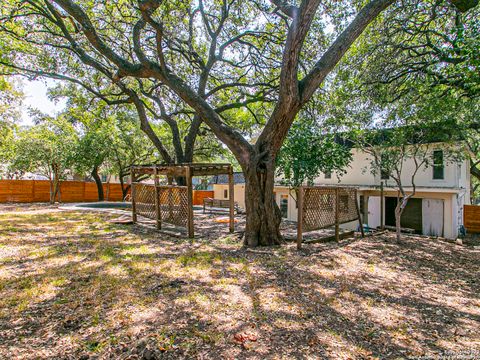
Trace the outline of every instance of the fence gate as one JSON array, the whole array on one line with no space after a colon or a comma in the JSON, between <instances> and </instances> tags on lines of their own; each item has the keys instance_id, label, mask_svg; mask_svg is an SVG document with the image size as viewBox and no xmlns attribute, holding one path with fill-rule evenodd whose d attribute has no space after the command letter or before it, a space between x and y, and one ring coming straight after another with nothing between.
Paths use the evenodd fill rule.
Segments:
<instances>
[{"instance_id":1,"label":"fence gate","mask_svg":"<svg viewBox=\"0 0 480 360\"><path fill-rule=\"evenodd\" d=\"M132 203L135 207L134 215L139 215L149 219L157 221L157 227L160 228L162 223L166 223L186 228L188 227L188 206L187 186L163 185L165 186L136 183L132 183L132 189L133 199Z\"/></svg>"},{"instance_id":2,"label":"fence gate","mask_svg":"<svg viewBox=\"0 0 480 360\"><path fill-rule=\"evenodd\" d=\"M363 236L363 228L360 218L360 213L357 198L357 192L356 188L344 187L310 186L308 187L300 187L298 193L298 208L297 231L297 247L300 248L303 240L303 232L313 231L333 226L335 226L335 232L336 240L339 241L339 225L357 220L359 221L361 231Z\"/></svg>"}]
</instances>

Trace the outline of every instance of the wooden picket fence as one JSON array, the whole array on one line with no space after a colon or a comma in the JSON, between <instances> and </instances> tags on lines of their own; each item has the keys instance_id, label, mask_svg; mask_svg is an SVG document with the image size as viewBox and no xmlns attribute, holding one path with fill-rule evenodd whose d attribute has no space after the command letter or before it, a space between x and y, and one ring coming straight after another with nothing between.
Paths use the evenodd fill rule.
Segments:
<instances>
[{"instance_id":1,"label":"wooden picket fence","mask_svg":"<svg viewBox=\"0 0 480 360\"><path fill-rule=\"evenodd\" d=\"M480 233L480 206L470 205L464 205L464 225L467 230L468 233Z\"/></svg>"},{"instance_id":2,"label":"wooden picket fence","mask_svg":"<svg viewBox=\"0 0 480 360\"><path fill-rule=\"evenodd\" d=\"M0 180L0 203L18 203L47 202L50 200L50 183L46 180ZM92 182L76 181L62 181L60 185L61 199L62 202L91 202L98 201L98 193L96 183ZM117 183L104 183L103 185L105 200L110 201L122 201L122 192L121 185Z\"/></svg>"}]
</instances>

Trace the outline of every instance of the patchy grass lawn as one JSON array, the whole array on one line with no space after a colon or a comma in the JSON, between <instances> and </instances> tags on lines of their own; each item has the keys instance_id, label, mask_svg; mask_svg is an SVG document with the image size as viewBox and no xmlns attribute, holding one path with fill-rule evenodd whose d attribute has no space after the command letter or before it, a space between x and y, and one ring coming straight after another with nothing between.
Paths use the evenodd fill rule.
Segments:
<instances>
[{"instance_id":1,"label":"patchy grass lawn","mask_svg":"<svg viewBox=\"0 0 480 360\"><path fill-rule=\"evenodd\" d=\"M238 239L227 235L214 240L200 239L193 241L169 238L139 226L113 225L107 221L114 216L105 213L61 211L53 207L23 207L0 213L0 358L112 358L116 359L195 358L271 358L275 359L312 358L344 359L401 358L423 355L435 356L450 351L480 358L480 251L439 241L410 237L401 245L393 244L393 237L387 235L361 240L309 245L300 254L292 244L270 249L244 250Z\"/></svg>"}]
</instances>

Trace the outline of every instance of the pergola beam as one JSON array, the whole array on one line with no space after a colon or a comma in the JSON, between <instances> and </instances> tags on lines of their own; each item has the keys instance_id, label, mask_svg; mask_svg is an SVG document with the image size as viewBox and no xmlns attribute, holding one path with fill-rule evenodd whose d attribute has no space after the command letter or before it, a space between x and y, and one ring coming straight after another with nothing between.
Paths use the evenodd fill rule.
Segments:
<instances>
[{"instance_id":1,"label":"pergola beam","mask_svg":"<svg viewBox=\"0 0 480 360\"><path fill-rule=\"evenodd\" d=\"M154 165L132 166L131 171L137 174L146 174L151 175L156 174L177 177L187 177L187 169L189 169L191 176L225 175L228 175L232 170L232 166L229 164L204 164L192 163L190 164L185 164L163 165L165 164Z\"/></svg>"}]
</instances>

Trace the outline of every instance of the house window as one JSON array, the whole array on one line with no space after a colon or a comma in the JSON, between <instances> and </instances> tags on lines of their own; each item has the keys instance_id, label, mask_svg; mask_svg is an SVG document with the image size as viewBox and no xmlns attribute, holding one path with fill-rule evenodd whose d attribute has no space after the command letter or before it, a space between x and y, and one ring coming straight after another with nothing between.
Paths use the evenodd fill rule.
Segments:
<instances>
[{"instance_id":1,"label":"house window","mask_svg":"<svg viewBox=\"0 0 480 360\"><path fill-rule=\"evenodd\" d=\"M433 179L437 179L442 180L444 179L444 160L443 151L441 150L436 150L434 151L433 152Z\"/></svg>"},{"instance_id":2,"label":"house window","mask_svg":"<svg viewBox=\"0 0 480 360\"><path fill-rule=\"evenodd\" d=\"M330 171L324 173L324 178L327 179L331 179L332 175L332 172Z\"/></svg>"},{"instance_id":3,"label":"house window","mask_svg":"<svg viewBox=\"0 0 480 360\"><path fill-rule=\"evenodd\" d=\"M224 189L224 199L228 199L228 189Z\"/></svg>"},{"instance_id":4,"label":"house window","mask_svg":"<svg viewBox=\"0 0 480 360\"><path fill-rule=\"evenodd\" d=\"M280 210L283 218L287 218L288 216L288 195L281 195L280 200Z\"/></svg>"},{"instance_id":5,"label":"house window","mask_svg":"<svg viewBox=\"0 0 480 360\"><path fill-rule=\"evenodd\" d=\"M101 177L101 181L104 182L108 181L107 180L107 175L102 175Z\"/></svg>"}]
</instances>

